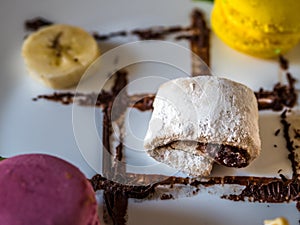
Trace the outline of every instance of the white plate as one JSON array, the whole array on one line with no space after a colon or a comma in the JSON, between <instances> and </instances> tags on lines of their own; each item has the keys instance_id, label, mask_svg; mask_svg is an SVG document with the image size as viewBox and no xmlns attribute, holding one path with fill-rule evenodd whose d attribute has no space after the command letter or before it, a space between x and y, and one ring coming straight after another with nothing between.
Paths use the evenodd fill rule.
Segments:
<instances>
[{"instance_id":1,"label":"white plate","mask_svg":"<svg viewBox=\"0 0 300 225\"><path fill-rule=\"evenodd\" d=\"M0 2L0 26L2 31L0 38L0 135L0 155L7 157L23 153L47 153L61 157L76 165L90 178L95 172L84 159L76 142L72 122L72 106L64 106L60 104L41 100L33 103L32 99L40 94L51 94L54 90L48 89L37 83L28 76L20 54L23 38L27 34L23 29L23 21L38 16L42 16L55 22L77 25L89 30L104 33L121 30L131 30L135 28L144 28L157 25L190 25L190 14L194 7L198 7L204 10L209 19L211 7L210 3L196 3L191 1L173 0L160 1L156 0L146 1L110 1L98 0L78 1L56 0L50 1L28 0ZM227 201L205 191L194 197L184 197L173 200L163 201L141 201L130 200L128 212L128 224L190 224L220 224L224 225L241 224L262 224L264 219L274 218L280 216L284 216L293 224L298 224L299 214L294 203L286 204L263 204ZM237 52L226 46L216 37L212 34L211 43L211 66L214 74L232 79L245 84L255 90L261 87L269 89L278 81L279 73L278 61L257 59ZM224 174L267 176L278 176L278 170L283 169L282 173L289 176L289 163L285 158L287 154L283 138L273 136L274 131L281 127L278 117L279 113L263 112L260 117L261 135L263 142L263 155L246 169L238 170L224 170L218 167L214 170L214 175ZM131 68L130 82L143 76L167 76L171 78L181 76L179 72L155 63L145 63ZM133 111L128 114L133 136L142 139L145 132L150 114ZM286 55L290 62L290 70L294 76L300 79L300 45ZM103 51L107 50L129 40L119 39L114 39L101 45ZM160 81L149 86L149 81L144 80L141 85L148 88L145 92L155 92ZM190 58L181 55L174 59L184 67L190 65ZM144 92L134 85L129 88L129 93ZM131 165L139 165L140 161L132 157ZM129 137L128 143L140 145ZM188 47L186 42L181 40L180 45ZM87 113L88 109L82 107L82 113ZM100 196L99 209L102 214L101 200ZM89 141L88 137L83 136L83 140ZM274 143L278 146L275 150Z\"/></svg>"}]
</instances>

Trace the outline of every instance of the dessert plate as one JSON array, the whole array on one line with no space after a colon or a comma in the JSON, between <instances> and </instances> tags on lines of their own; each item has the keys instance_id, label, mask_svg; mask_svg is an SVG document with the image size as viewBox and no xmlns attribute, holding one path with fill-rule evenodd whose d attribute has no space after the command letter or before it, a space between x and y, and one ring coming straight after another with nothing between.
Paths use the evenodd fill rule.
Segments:
<instances>
[{"instance_id":1,"label":"dessert plate","mask_svg":"<svg viewBox=\"0 0 300 225\"><path fill-rule=\"evenodd\" d=\"M2 1L0 9L2 32L0 38L0 104L0 156L7 157L27 153L45 153L58 156L76 165L90 178L97 173L102 173L103 147L102 142L103 114L100 108L75 105L66 105L41 99L37 101L33 101L38 95L53 94L54 90L46 88L29 77L21 56L21 48L24 37L29 33L23 29L24 21L40 16L57 23L63 23L80 26L89 31L106 34L117 31L131 31L138 29L161 26L166 27L177 26L188 27L191 23L190 15L195 8L201 9L205 14L208 24L212 5L208 3L175 0L157 1L110 1L98 0L78 1L56 0L49 2L33 0ZM213 188L201 187L197 194L185 187L178 190L170 190L168 186L160 188L155 196L145 200L129 199L127 213L127 224L191 224L220 224L224 225L241 224L263 224L263 220L281 216L285 216L291 224L299 224L300 217L295 202L287 203L263 203L225 200L219 196L231 193L232 187L218 185ZM159 85L167 80L190 75L192 60L189 41L185 39L178 40L172 35L163 40L140 42L134 34L125 37L119 36L99 43L105 62L100 68L95 63L86 74L94 75L82 81L82 89L77 89L77 93L99 92L103 89L109 89L115 80L108 75L125 65L128 73L128 86L126 90L129 95L149 93L155 94ZM210 42L210 63L211 71L214 76L222 76L247 85L256 92L262 87L270 91L278 81L287 82L277 60L269 60L254 58L240 53L226 46L212 32ZM292 173L280 118L281 112L260 111L260 133L262 141L262 155L248 167L238 170L215 166L211 176L248 176L280 178L280 173L289 179ZM125 114L125 134L122 138L125 144L126 166L126 173L142 173L184 176L185 175L157 163L146 156L142 143L152 111L141 111L130 107ZM289 70L295 78L300 79L300 45L284 56L289 60ZM109 224L101 190L97 194L99 202L99 215L103 224ZM172 199L160 200L163 193L172 194ZM120 131L116 122L113 126L114 135L117 137ZM62 92L75 92L77 88L73 88ZM241 187L236 186L234 191L239 192ZM278 136L273 134L280 128ZM297 111L297 106L292 110ZM127 45L133 43L132 47ZM296 88L300 87L298 82Z\"/></svg>"}]
</instances>

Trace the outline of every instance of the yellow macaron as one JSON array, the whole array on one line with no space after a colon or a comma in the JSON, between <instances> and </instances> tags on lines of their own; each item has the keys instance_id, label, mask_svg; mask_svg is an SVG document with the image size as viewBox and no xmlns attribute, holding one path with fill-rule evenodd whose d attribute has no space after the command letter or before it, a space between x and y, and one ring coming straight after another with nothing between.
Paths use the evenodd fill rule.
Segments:
<instances>
[{"instance_id":1,"label":"yellow macaron","mask_svg":"<svg viewBox=\"0 0 300 225\"><path fill-rule=\"evenodd\" d=\"M274 57L278 55L286 52L299 43L300 37L300 14L298 10L300 10L300 1L296 0L287 0L283 2L280 0L254 0L250 1L226 0L215 0L211 18L213 31L227 44L235 49L254 56L266 58Z\"/></svg>"}]
</instances>

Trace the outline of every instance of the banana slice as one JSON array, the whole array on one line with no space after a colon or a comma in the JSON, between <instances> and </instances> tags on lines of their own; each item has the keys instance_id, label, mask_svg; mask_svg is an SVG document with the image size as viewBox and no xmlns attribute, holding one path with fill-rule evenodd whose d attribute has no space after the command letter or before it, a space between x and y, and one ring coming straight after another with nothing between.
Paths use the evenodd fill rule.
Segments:
<instances>
[{"instance_id":1,"label":"banana slice","mask_svg":"<svg viewBox=\"0 0 300 225\"><path fill-rule=\"evenodd\" d=\"M273 220L266 220L264 221L264 225L289 225L288 220L283 217L279 217Z\"/></svg>"},{"instance_id":2,"label":"banana slice","mask_svg":"<svg viewBox=\"0 0 300 225\"><path fill-rule=\"evenodd\" d=\"M62 24L55 25L52 25L42 29L32 34L24 41L22 49L22 55L30 73L33 77L51 88L60 89L67 88L77 84L87 68L100 54L100 52L96 41L92 36L81 28Z\"/></svg>"}]
</instances>

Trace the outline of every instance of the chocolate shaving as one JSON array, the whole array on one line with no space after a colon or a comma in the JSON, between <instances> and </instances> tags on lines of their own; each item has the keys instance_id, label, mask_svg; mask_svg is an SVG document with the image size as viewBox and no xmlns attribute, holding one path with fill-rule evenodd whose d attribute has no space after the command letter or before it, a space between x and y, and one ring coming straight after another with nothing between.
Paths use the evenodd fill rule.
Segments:
<instances>
[{"instance_id":1,"label":"chocolate shaving","mask_svg":"<svg viewBox=\"0 0 300 225\"><path fill-rule=\"evenodd\" d=\"M300 182L298 179L286 180L285 181L281 180L275 180L275 179L269 182L265 182L261 181L253 183L250 182L243 190L241 194L237 195L232 194L227 196L222 196L224 198L236 201L245 201L246 199L252 202L261 202L276 203L280 203L292 201L295 201L300 192Z\"/></svg>"},{"instance_id":2,"label":"chocolate shaving","mask_svg":"<svg viewBox=\"0 0 300 225\"><path fill-rule=\"evenodd\" d=\"M54 92L53 94L49 95L39 95L31 100L35 101L42 99L48 100L50 101L59 102L65 105L67 105L75 103L82 106L96 106L103 107L108 105L111 100L112 96L110 92L103 91L99 94L93 93L86 94L82 93L76 93L76 94L69 92L64 92L58 93L60 92Z\"/></svg>"},{"instance_id":3,"label":"chocolate shaving","mask_svg":"<svg viewBox=\"0 0 300 225\"><path fill-rule=\"evenodd\" d=\"M245 186L241 193L237 195L233 194L221 196L223 198L236 201L245 201L246 199L250 201L257 202L280 203L292 201L300 201L300 180L296 179L288 179L281 174L281 179L276 178L258 177L234 176L203 178L191 178L173 177L169 177L162 181L154 183L150 185L142 186L126 185L110 181L98 174L97 173L90 181L95 191L100 190L105 190L109 189L114 190L121 190L129 198L145 199L155 192L156 188L160 186L169 186L173 189L175 185L185 185L195 187L199 187L200 185L208 187L214 185L235 184ZM145 175L131 174L131 176L139 177ZM154 176L162 176L160 175L151 175Z\"/></svg>"},{"instance_id":4,"label":"chocolate shaving","mask_svg":"<svg viewBox=\"0 0 300 225\"><path fill-rule=\"evenodd\" d=\"M278 136L279 132L280 134L280 129L277 129L274 134L276 136Z\"/></svg>"},{"instance_id":5,"label":"chocolate shaving","mask_svg":"<svg viewBox=\"0 0 300 225\"><path fill-rule=\"evenodd\" d=\"M297 171L297 167L298 163L296 160L295 152L295 148L293 146L293 142L290 137L289 133L290 125L291 125L286 119L287 115L286 117L287 110L284 110L281 115L281 119L280 121L283 126L283 132L286 143L286 147L289 152L288 157L289 161L290 159L293 175L293 177L297 177L298 176Z\"/></svg>"},{"instance_id":6,"label":"chocolate shaving","mask_svg":"<svg viewBox=\"0 0 300 225\"><path fill-rule=\"evenodd\" d=\"M279 57L279 61L281 69L286 70L289 68L289 64L288 60L281 55Z\"/></svg>"},{"instance_id":7,"label":"chocolate shaving","mask_svg":"<svg viewBox=\"0 0 300 225\"><path fill-rule=\"evenodd\" d=\"M274 111L280 111L285 107L292 107L296 104L297 100L297 93L296 93L294 85L296 80L290 75L292 74L287 73L288 85L284 85L280 83L275 84L275 85L272 91L267 91L262 88L257 92L255 92L255 95L258 100L258 104L259 110L262 110L271 109Z\"/></svg>"},{"instance_id":8,"label":"chocolate shaving","mask_svg":"<svg viewBox=\"0 0 300 225\"><path fill-rule=\"evenodd\" d=\"M111 218L114 225L122 225L126 224L126 215L128 203L128 198L124 193L122 190L115 189L114 191L110 190L105 190L103 196L104 196L105 204L107 208L107 211Z\"/></svg>"},{"instance_id":9,"label":"chocolate shaving","mask_svg":"<svg viewBox=\"0 0 300 225\"><path fill-rule=\"evenodd\" d=\"M300 137L300 130L298 129L294 129L295 136L294 137L295 139L299 139Z\"/></svg>"},{"instance_id":10,"label":"chocolate shaving","mask_svg":"<svg viewBox=\"0 0 300 225\"><path fill-rule=\"evenodd\" d=\"M162 200L166 200L173 199L174 198L172 194L162 194L160 198Z\"/></svg>"},{"instance_id":11,"label":"chocolate shaving","mask_svg":"<svg viewBox=\"0 0 300 225\"><path fill-rule=\"evenodd\" d=\"M131 34L138 36L140 40L161 40L165 39L167 35L174 33L185 31L189 31L190 29L189 27L175 26L168 27L158 26L159 27L154 27L143 29L136 29L132 31L131 30Z\"/></svg>"},{"instance_id":12,"label":"chocolate shaving","mask_svg":"<svg viewBox=\"0 0 300 225\"><path fill-rule=\"evenodd\" d=\"M263 110L264 109L271 109L275 111L280 111L285 107L293 107L297 102L297 93L295 89L295 85L296 79L288 72L287 71L286 76L288 82L287 86L280 83L275 84L275 85L272 91L266 91L261 88L258 92L254 92L258 100L259 105L259 109ZM288 69L288 61L283 56L279 56L279 61L281 68L286 69L284 70Z\"/></svg>"},{"instance_id":13,"label":"chocolate shaving","mask_svg":"<svg viewBox=\"0 0 300 225\"><path fill-rule=\"evenodd\" d=\"M121 161L123 157L123 144L121 141L116 148L116 154L113 159L110 142L110 137L112 133L112 121L118 120L128 107L128 97L126 91L124 95L120 95L121 97L117 98L122 91L126 88L127 84L127 71L124 70L115 72L116 78L113 86L111 92L107 93L109 97L109 103L103 107L103 145L106 149L109 154L103 151L102 158L102 166L103 174L107 177L115 177L122 176L126 171L126 167L122 164L116 164L112 161ZM123 191L118 188L114 188L110 187L110 188L105 189L103 194L105 202L106 207L103 211L107 211L114 225L121 225L126 224L126 218L128 202L128 197ZM114 101L117 107L112 108Z\"/></svg>"},{"instance_id":14,"label":"chocolate shaving","mask_svg":"<svg viewBox=\"0 0 300 225\"><path fill-rule=\"evenodd\" d=\"M193 34L192 35L190 39L190 47L192 51L198 58L192 57L192 76L205 75L210 75L210 70L209 72L208 66L210 66L210 57L209 53L210 45L210 29L207 27L203 12L197 9L193 11L192 16L192 22L191 29ZM201 62L201 60L199 63L199 58L203 60L206 64L206 65Z\"/></svg>"},{"instance_id":15,"label":"chocolate shaving","mask_svg":"<svg viewBox=\"0 0 300 225\"><path fill-rule=\"evenodd\" d=\"M123 31L119 31L108 33L110 34L101 35L97 32L93 32L92 35L95 39L95 40L100 41L105 41L111 38L117 37L119 36L124 37L128 35L127 31L121 30Z\"/></svg>"},{"instance_id":16,"label":"chocolate shaving","mask_svg":"<svg viewBox=\"0 0 300 225\"><path fill-rule=\"evenodd\" d=\"M98 174L94 176L93 176L91 180L90 181L95 191L100 190L115 192L116 191L121 190L126 197L129 198L143 199L150 195L154 190L155 185L139 186L127 185L121 184L110 180Z\"/></svg>"},{"instance_id":17,"label":"chocolate shaving","mask_svg":"<svg viewBox=\"0 0 300 225\"><path fill-rule=\"evenodd\" d=\"M30 31L36 31L42 27L48 26L53 24L53 22L41 17L38 17L28 20L25 21L24 26L25 30Z\"/></svg>"}]
</instances>

